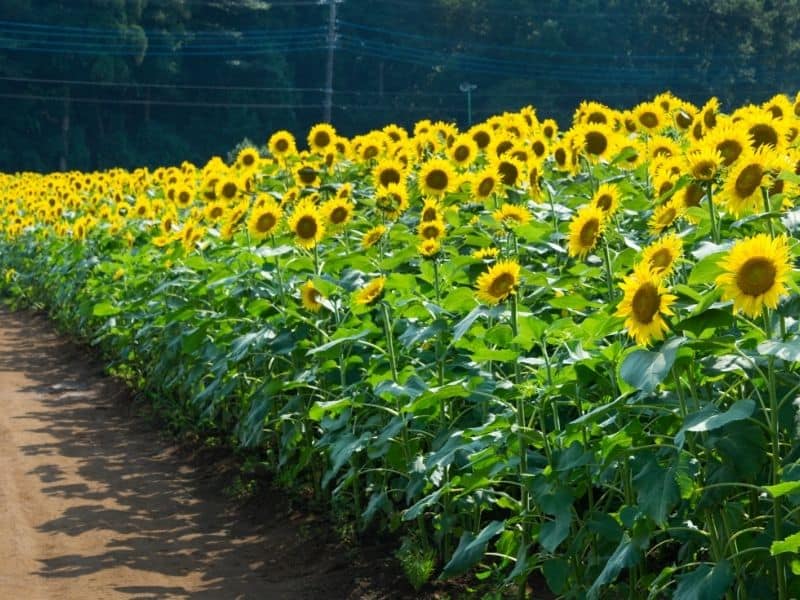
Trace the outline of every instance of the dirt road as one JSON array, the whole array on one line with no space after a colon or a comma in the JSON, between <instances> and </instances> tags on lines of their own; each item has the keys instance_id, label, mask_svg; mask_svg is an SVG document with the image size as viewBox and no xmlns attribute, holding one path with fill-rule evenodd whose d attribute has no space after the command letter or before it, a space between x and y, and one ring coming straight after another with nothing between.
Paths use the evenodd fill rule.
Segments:
<instances>
[{"instance_id":1,"label":"dirt road","mask_svg":"<svg viewBox=\"0 0 800 600\"><path fill-rule=\"evenodd\" d=\"M0 312L0 571L0 598L27 600L207 598L313 599L406 597L408 588L381 567L389 563L354 564L330 537L325 538L311 516L290 511L286 500L278 496L258 519L235 510L206 471L188 461L145 422L130 415L130 403L84 352L55 334L45 320L32 314Z\"/></svg>"}]
</instances>

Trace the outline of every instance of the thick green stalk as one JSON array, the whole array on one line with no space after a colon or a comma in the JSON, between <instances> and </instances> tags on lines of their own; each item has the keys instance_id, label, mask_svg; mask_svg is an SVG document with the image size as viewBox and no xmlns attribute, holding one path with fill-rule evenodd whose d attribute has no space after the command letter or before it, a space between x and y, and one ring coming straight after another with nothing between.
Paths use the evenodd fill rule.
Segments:
<instances>
[{"instance_id":1,"label":"thick green stalk","mask_svg":"<svg viewBox=\"0 0 800 600\"><path fill-rule=\"evenodd\" d=\"M709 208L709 212L711 224L711 231L713 242L718 245L720 239L720 235L717 221L717 217L713 199L712 186L713 184L710 180L707 184L707 197Z\"/></svg>"}]
</instances>

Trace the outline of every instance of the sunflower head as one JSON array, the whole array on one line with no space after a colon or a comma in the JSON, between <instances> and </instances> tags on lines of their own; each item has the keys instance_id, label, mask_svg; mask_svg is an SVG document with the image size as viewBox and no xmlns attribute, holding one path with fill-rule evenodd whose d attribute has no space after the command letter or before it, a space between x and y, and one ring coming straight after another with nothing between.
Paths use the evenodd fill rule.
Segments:
<instances>
[{"instance_id":1,"label":"sunflower head","mask_svg":"<svg viewBox=\"0 0 800 600\"><path fill-rule=\"evenodd\" d=\"M684 214L685 207L678 197L672 197L670 200L656 207L649 221L648 226L651 233L657 235L673 224L676 220Z\"/></svg>"},{"instance_id":2,"label":"sunflower head","mask_svg":"<svg viewBox=\"0 0 800 600\"><path fill-rule=\"evenodd\" d=\"M530 212L523 206L505 203L491 214L496 221L503 223L506 227L513 227L526 224L530 221L532 217Z\"/></svg>"},{"instance_id":3,"label":"sunflower head","mask_svg":"<svg viewBox=\"0 0 800 600\"><path fill-rule=\"evenodd\" d=\"M296 153L296 142L294 137L290 132L283 130L273 133L268 142L268 147L272 155L277 158L283 158Z\"/></svg>"},{"instance_id":4,"label":"sunflower head","mask_svg":"<svg viewBox=\"0 0 800 600\"><path fill-rule=\"evenodd\" d=\"M419 254L425 258L431 259L436 257L439 253L441 249L441 245L438 239L424 239L417 247Z\"/></svg>"},{"instance_id":5,"label":"sunflower head","mask_svg":"<svg viewBox=\"0 0 800 600\"><path fill-rule=\"evenodd\" d=\"M471 179L471 186L472 194L476 199L481 200L489 198L493 193L497 191L500 181L499 175L494 168L487 168L475 173Z\"/></svg>"},{"instance_id":6,"label":"sunflower head","mask_svg":"<svg viewBox=\"0 0 800 600\"><path fill-rule=\"evenodd\" d=\"M580 209L576 214L569 226L568 252L572 256L576 256L582 259L594 248L603 232L606 224L606 218L603 210L593 205L589 204Z\"/></svg>"},{"instance_id":7,"label":"sunflower head","mask_svg":"<svg viewBox=\"0 0 800 600\"><path fill-rule=\"evenodd\" d=\"M604 212L607 218L614 215L618 210L620 206L620 201L621 193L617 185L610 183L602 183L598 188L591 200L591 204Z\"/></svg>"},{"instance_id":8,"label":"sunflower head","mask_svg":"<svg viewBox=\"0 0 800 600\"><path fill-rule=\"evenodd\" d=\"M444 221L440 220L435 220L431 221L421 221L418 227L418 235L424 240L438 240L445 235L446 227Z\"/></svg>"},{"instance_id":9,"label":"sunflower head","mask_svg":"<svg viewBox=\"0 0 800 600\"><path fill-rule=\"evenodd\" d=\"M435 196L440 196L455 189L456 179L455 171L448 161L443 159L432 159L421 166L418 179L420 190L425 193Z\"/></svg>"},{"instance_id":10,"label":"sunflower head","mask_svg":"<svg viewBox=\"0 0 800 600\"><path fill-rule=\"evenodd\" d=\"M368 283L355 293L354 301L359 305L368 306L373 304L381 298L384 292L386 280L386 276L379 276Z\"/></svg>"},{"instance_id":11,"label":"sunflower head","mask_svg":"<svg viewBox=\"0 0 800 600\"><path fill-rule=\"evenodd\" d=\"M476 297L481 301L487 304L497 304L516 292L520 282L520 266L515 260L499 261L478 277L476 284Z\"/></svg>"},{"instance_id":12,"label":"sunflower head","mask_svg":"<svg viewBox=\"0 0 800 600\"><path fill-rule=\"evenodd\" d=\"M255 168L258 164L260 157L257 149L252 147L245 147L237 154L236 164L239 168L247 170Z\"/></svg>"},{"instance_id":13,"label":"sunflower head","mask_svg":"<svg viewBox=\"0 0 800 600\"><path fill-rule=\"evenodd\" d=\"M307 140L309 148L313 153L324 154L326 150L334 144L336 137L336 131L332 126L326 123L319 123L310 129Z\"/></svg>"},{"instance_id":14,"label":"sunflower head","mask_svg":"<svg viewBox=\"0 0 800 600\"><path fill-rule=\"evenodd\" d=\"M362 248L367 249L375 245L383 236L386 233L387 229L384 225L377 225L366 232L363 237L361 242Z\"/></svg>"},{"instance_id":15,"label":"sunflower head","mask_svg":"<svg viewBox=\"0 0 800 600\"><path fill-rule=\"evenodd\" d=\"M625 317L625 325L629 336L641 345L647 345L653 340L661 340L668 328L663 316L672 315L671 306L676 299L674 295L668 293L661 278L655 276L648 265L643 262L634 267L633 273L625 278L621 285L624 295L616 312L617 316Z\"/></svg>"},{"instance_id":16,"label":"sunflower head","mask_svg":"<svg viewBox=\"0 0 800 600\"><path fill-rule=\"evenodd\" d=\"M479 149L478 144L471 135L465 133L458 136L452 145L448 150L448 155L453 162L460 167L466 167L470 165L478 155Z\"/></svg>"},{"instance_id":17,"label":"sunflower head","mask_svg":"<svg viewBox=\"0 0 800 600\"><path fill-rule=\"evenodd\" d=\"M335 197L323 204L320 209L327 221L328 225L332 228L340 228L345 226L351 219L353 212L353 204L348 200Z\"/></svg>"},{"instance_id":18,"label":"sunflower head","mask_svg":"<svg viewBox=\"0 0 800 600\"><path fill-rule=\"evenodd\" d=\"M685 155L686 167L696 181L712 181L716 176L723 164L723 158L720 152L714 148L703 145L700 149L690 152Z\"/></svg>"},{"instance_id":19,"label":"sunflower head","mask_svg":"<svg viewBox=\"0 0 800 600\"><path fill-rule=\"evenodd\" d=\"M400 184L404 179L404 166L400 161L392 159L383 159L373 168L373 179L376 187L385 188L392 184Z\"/></svg>"},{"instance_id":20,"label":"sunflower head","mask_svg":"<svg viewBox=\"0 0 800 600\"><path fill-rule=\"evenodd\" d=\"M653 102L646 102L638 105L633 109L632 114L634 120L636 124L637 129L655 133L661 130L667 122L666 114L662 107L658 104Z\"/></svg>"},{"instance_id":21,"label":"sunflower head","mask_svg":"<svg viewBox=\"0 0 800 600\"><path fill-rule=\"evenodd\" d=\"M314 285L313 281L309 280L301 286L300 290L302 305L308 310L315 313L320 311L323 305L320 301L323 297L321 293Z\"/></svg>"},{"instance_id":22,"label":"sunflower head","mask_svg":"<svg viewBox=\"0 0 800 600\"><path fill-rule=\"evenodd\" d=\"M275 232L280 222L283 215L283 209L270 197L264 196L259 203L253 210L247 223L249 232L252 237L257 240L261 240Z\"/></svg>"},{"instance_id":23,"label":"sunflower head","mask_svg":"<svg viewBox=\"0 0 800 600\"><path fill-rule=\"evenodd\" d=\"M758 235L738 241L731 249L728 255L719 264L725 271L716 278L716 285L722 288L722 300L733 300L733 311L740 311L752 318L758 317L765 307L772 309L776 308L780 297L788 291L786 285L791 273L789 246L785 236L773 238L766 234Z\"/></svg>"},{"instance_id":24,"label":"sunflower head","mask_svg":"<svg viewBox=\"0 0 800 600\"><path fill-rule=\"evenodd\" d=\"M723 195L727 208L734 216L738 217L744 214L757 211L762 207L761 187L769 188L771 184L771 174L777 162L777 155L770 147L762 147L754 152L749 150L743 153L728 173L723 188Z\"/></svg>"},{"instance_id":25,"label":"sunflower head","mask_svg":"<svg viewBox=\"0 0 800 600\"><path fill-rule=\"evenodd\" d=\"M642 263L649 267L654 276L661 278L668 277L674 270L676 265L682 254L683 247L682 240L675 234L668 234L663 237L643 250L642 257Z\"/></svg>"},{"instance_id":26,"label":"sunflower head","mask_svg":"<svg viewBox=\"0 0 800 600\"><path fill-rule=\"evenodd\" d=\"M298 245L307 249L314 248L323 238L325 231L325 224L316 205L310 199L303 199L296 205L289 222L289 226L295 236L295 240Z\"/></svg>"}]
</instances>

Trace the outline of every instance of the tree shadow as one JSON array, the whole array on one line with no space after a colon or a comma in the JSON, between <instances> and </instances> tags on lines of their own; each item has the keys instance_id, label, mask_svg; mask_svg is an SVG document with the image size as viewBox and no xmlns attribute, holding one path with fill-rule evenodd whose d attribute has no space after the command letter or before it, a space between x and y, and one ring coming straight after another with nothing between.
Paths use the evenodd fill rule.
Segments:
<instances>
[{"instance_id":1,"label":"tree shadow","mask_svg":"<svg viewBox=\"0 0 800 600\"><path fill-rule=\"evenodd\" d=\"M0 370L21 371L31 383L21 391L35 392L41 400L40 406L22 416L29 431L50 435L51 442L32 444L19 448L27 456L40 457L41 463L28 473L39 477L42 493L70 500L70 506L58 517L38 525L39 532L80 536L103 531L107 540L98 553L69 554L41 559L37 575L48 578L76 578L123 566L134 570L203 581L200 591L177 586L118 585L114 591L138 598L395 598L414 597L387 559L352 562L325 525L303 525L289 518L291 508L286 498L277 492L255 517L236 509L221 495L217 478L188 461L142 419L130 416L131 399L122 386L103 375L102 365L81 348L56 335L43 317L26 313L2 313L7 334L0 350ZM59 464L59 457L68 457L77 463L78 481L66 476Z\"/></svg>"}]
</instances>

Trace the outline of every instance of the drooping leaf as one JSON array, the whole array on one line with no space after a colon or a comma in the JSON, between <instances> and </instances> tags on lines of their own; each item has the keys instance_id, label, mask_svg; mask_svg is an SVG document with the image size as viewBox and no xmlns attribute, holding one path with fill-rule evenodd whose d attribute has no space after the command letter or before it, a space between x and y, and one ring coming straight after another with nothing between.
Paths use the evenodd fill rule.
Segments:
<instances>
[{"instance_id":1,"label":"drooping leaf","mask_svg":"<svg viewBox=\"0 0 800 600\"><path fill-rule=\"evenodd\" d=\"M734 580L734 573L731 564L725 559L713 566L705 564L691 572L679 577L679 582L672 600L718 600L724 597Z\"/></svg>"},{"instance_id":2,"label":"drooping leaf","mask_svg":"<svg viewBox=\"0 0 800 600\"><path fill-rule=\"evenodd\" d=\"M478 563L483 556L490 540L504 530L506 524L501 521L492 521L475 536L472 532L465 532L461 537L457 548L449 561L444 568L441 577L446 578L462 574Z\"/></svg>"},{"instance_id":3,"label":"drooping leaf","mask_svg":"<svg viewBox=\"0 0 800 600\"><path fill-rule=\"evenodd\" d=\"M682 336L668 341L657 351L637 350L628 355L621 366L620 373L625 382L634 387L647 393L652 393L663 380L667 377L673 365L678 349L688 340Z\"/></svg>"}]
</instances>

